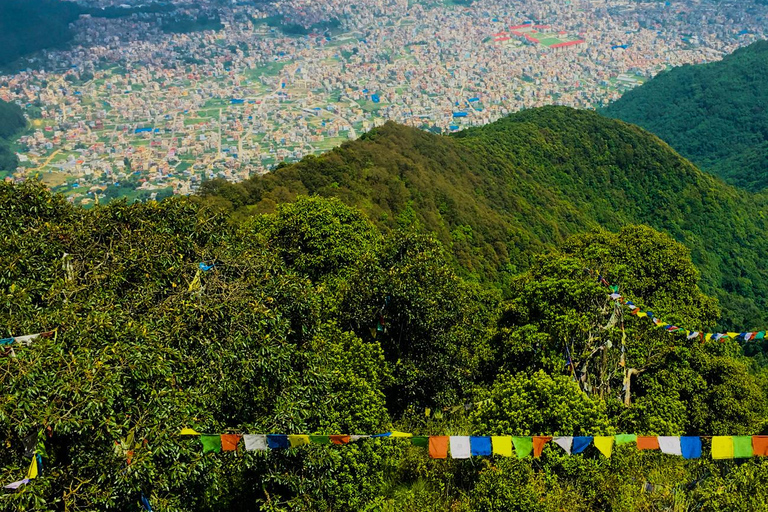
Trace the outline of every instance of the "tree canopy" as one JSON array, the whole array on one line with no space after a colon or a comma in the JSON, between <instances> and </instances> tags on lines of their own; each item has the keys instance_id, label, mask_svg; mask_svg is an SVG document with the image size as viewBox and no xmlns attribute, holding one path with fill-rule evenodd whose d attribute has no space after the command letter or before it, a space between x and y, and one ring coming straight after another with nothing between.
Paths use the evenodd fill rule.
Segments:
<instances>
[{"instance_id":1,"label":"tree canopy","mask_svg":"<svg viewBox=\"0 0 768 512\"><path fill-rule=\"evenodd\" d=\"M764 85L768 74L768 41L763 40L742 48L714 63L683 66L661 73L643 85L628 92L603 110L606 115L639 125L657 135L702 169L711 172L736 185L754 191L764 190L768 185L768 112L766 108L768 93Z\"/></svg>"},{"instance_id":2,"label":"tree canopy","mask_svg":"<svg viewBox=\"0 0 768 512\"><path fill-rule=\"evenodd\" d=\"M765 507L766 461L757 458L742 462L690 461L618 447L611 460L591 451L569 458L548 445L540 462L497 459L435 461L406 440L364 440L344 446L316 445L282 451L203 454L199 440L177 436L183 426L210 433L371 433L395 429L427 434L559 433L766 434L767 377L733 340L703 343L657 330L633 316L622 317L588 268L598 270L627 294L674 321L712 324L718 316L716 300L702 292L688 251L670 237L645 226L628 226L617 232L599 230L567 239L562 248L532 257L527 270L510 278L508 297L457 274L454 258L436 237L408 227L381 229L361 211L334 198L302 197L234 224L222 211L183 197L129 205L122 200L81 210L35 183L0 185L0 270L0 337L54 330L56 335L2 349L0 380L7 398L0 403L0 435L7 443L0 457L4 480L19 480L26 468L23 438L40 431L46 455L43 475L17 492L0 495L1 510L135 510L143 494L156 510L321 510L655 510L683 502L715 511L741 500L755 511ZM482 403L467 413L455 404Z\"/></svg>"}]
</instances>

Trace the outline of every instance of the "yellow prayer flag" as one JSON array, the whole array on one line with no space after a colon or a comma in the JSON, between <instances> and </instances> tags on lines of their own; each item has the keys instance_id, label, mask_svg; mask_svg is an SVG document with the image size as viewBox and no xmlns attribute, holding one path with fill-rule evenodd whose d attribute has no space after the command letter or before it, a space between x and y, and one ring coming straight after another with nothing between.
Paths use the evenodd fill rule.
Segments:
<instances>
[{"instance_id":1,"label":"yellow prayer flag","mask_svg":"<svg viewBox=\"0 0 768 512\"><path fill-rule=\"evenodd\" d=\"M512 457L512 436L491 436L492 446L492 453L496 455L508 457Z\"/></svg>"},{"instance_id":2,"label":"yellow prayer flag","mask_svg":"<svg viewBox=\"0 0 768 512\"><path fill-rule=\"evenodd\" d=\"M598 450L607 458L610 458L612 454L612 450L614 442L614 436L595 436L593 439L593 443Z\"/></svg>"},{"instance_id":3,"label":"yellow prayer flag","mask_svg":"<svg viewBox=\"0 0 768 512\"><path fill-rule=\"evenodd\" d=\"M392 431L389 437L396 437L401 438L412 437L413 435L412 433L408 433L396 431Z\"/></svg>"},{"instance_id":4,"label":"yellow prayer flag","mask_svg":"<svg viewBox=\"0 0 768 512\"><path fill-rule=\"evenodd\" d=\"M38 475L38 466L37 462L36 455L33 455L31 464L27 473L26 478L32 480L30 479L35 479Z\"/></svg>"},{"instance_id":5,"label":"yellow prayer flag","mask_svg":"<svg viewBox=\"0 0 768 512\"><path fill-rule=\"evenodd\" d=\"M727 332L727 336L734 339L738 337L741 334L737 332Z\"/></svg>"},{"instance_id":6,"label":"yellow prayer flag","mask_svg":"<svg viewBox=\"0 0 768 512\"><path fill-rule=\"evenodd\" d=\"M310 443L309 435L288 435L288 439L291 447L292 448L299 446L311 444Z\"/></svg>"},{"instance_id":7,"label":"yellow prayer flag","mask_svg":"<svg viewBox=\"0 0 768 512\"><path fill-rule=\"evenodd\" d=\"M707 333L705 337L706 341L711 341L713 334L714 333Z\"/></svg>"},{"instance_id":8,"label":"yellow prayer flag","mask_svg":"<svg viewBox=\"0 0 768 512\"><path fill-rule=\"evenodd\" d=\"M636 315L641 318L643 317L647 317L648 316L647 313L641 311L641 312L636 313L638 314Z\"/></svg>"},{"instance_id":9,"label":"yellow prayer flag","mask_svg":"<svg viewBox=\"0 0 768 512\"><path fill-rule=\"evenodd\" d=\"M734 458L734 451L733 436L714 436L712 439L711 455L713 459L730 459Z\"/></svg>"},{"instance_id":10,"label":"yellow prayer flag","mask_svg":"<svg viewBox=\"0 0 768 512\"><path fill-rule=\"evenodd\" d=\"M201 435L201 434L193 429L189 428L183 428L180 433L179 435L184 436L188 435L193 436L197 436Z\"/></svg>"}]
</instances>

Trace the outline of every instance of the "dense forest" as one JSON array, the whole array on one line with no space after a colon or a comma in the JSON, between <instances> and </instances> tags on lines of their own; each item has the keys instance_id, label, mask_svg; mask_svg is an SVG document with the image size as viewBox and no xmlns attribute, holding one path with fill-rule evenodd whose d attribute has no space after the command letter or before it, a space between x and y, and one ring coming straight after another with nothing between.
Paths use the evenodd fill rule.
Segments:
<instances>
[{"instance_id":1,"label":"dense forest","mask_svg":"<svg viewBox=\"0 0 768 512\"><path fill-rule=\"evenodd\" d=\"M436 235L463 278L496 287L507 295L510 280L531 266L535 255L560 245L569 235L599 228L617 230L628 224L646 224L667 233L687 247L702 274L704 291L719 298L722 310L721 325L732 330L761 329L767 324L768 264L760 242L766 234L765 198L734 189L697 169L654 136L637 127L590 112L561 107L549 107L521 112L483 127L470 129L448 138L390 123L319 157L310 156L293 165L286 165L269 174L236 185L218 181L205 182L202 193L206 204L218 206L238 219L273 211L277 205L305 194L336 198L363 211L384 233L408 225Z\"/></svg>"},{"instance_id":2,"label":"dense forest","mask_svg":"<svg viewBox=\"0 0 768 512\"><path fill-rule=\"evenodd\" d=\"M5 102L0 99L0 171L14 171L18 163L16 156L9 148L10 143L14 136L27 126L26 120L21 109L17 105Z\"/></svg>"},{"instance_id":3,"label":"dense forest","mask_svg":"<svg viewBox=\"0 0 768 512\"><path fill-rule=\"evenodd\" d=\"M727 56L722 61L701 65L686 65L660 74L642 86L630 91L603 110L606 115L639 125L657 135L702 169L713 173L738 186L753 190L761 190L768 187L768 89L765 84L768 79L768 41L758 41Z\"/></svg>"},{"instance_id":4,"label":"dense forest","mask_svg":"<svg viewBox=\"0 0 768 512\"><path fill-rule=\"evenodd\" d=\"M43 49L62 46L68 43L73 35L68 25L79 17L82 11L80 7L74 2L55 0L0 0L0 68L10 65L22 57Z\"/></svg>"},{"instance_id":5,"label":"dense forest","mask_svg":"<svg viewBox=\"0 0 768 512\"><path fill-rule=\"evenodd\" d=\"M466 280L455 271L455 253L405 219L426 213L403 214L401 225L381 230L361 211L335 198L299 197L233 223L223 209L186 198L128 205L123 200L83 211L36 184L13 185L0 183L0 272L0 337L51 331L29 343L4 344L0 376L6 399L0 403L1 471L6 483L27 475L30 453L41 455L42 473L25 485L0 496L1 510L139 510L141 500L156 511L552 511L765 510L768 505L768 459L712 460L708 439L701 459L689 459L621 444L608 459L593 446L571 457L550 442L539 459L498 456L435 460L416 438L366 438L344 445L315 444L279 450L205 453L199 437L179 437L182 427L209 433L369 434L394 430L425 435L611 435L622 432L649 435L747 435L768 433L768 375L733 340L707 341L671 334L631 314L610 298L591 268L641 305L684 325L713 325L719 314L716 300L701 291L689 251L667 235L644 226L627 226L613 233L599 229L566 239L558 250L542 251L509 279L506 300L494 288ZM460 140L470 148L470 133L463 139L416 139L422 151L439 160ZM391 126L367 136L387 144L386 130L413 137L411 131ZM671 182L688 167L663 170ZM559 207L544 196L536 210ZM359 153L361 163L373 155Z\"/></svg>"}]
</instances>

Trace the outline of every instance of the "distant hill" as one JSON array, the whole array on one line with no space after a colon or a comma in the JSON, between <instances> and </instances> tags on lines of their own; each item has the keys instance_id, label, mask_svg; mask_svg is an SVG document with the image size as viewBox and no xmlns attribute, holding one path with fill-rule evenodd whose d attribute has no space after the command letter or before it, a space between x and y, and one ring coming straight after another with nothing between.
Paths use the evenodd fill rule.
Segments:
<instances>
[{"instance_id":1,"label":"distant hill","mask_svg":"<svg viewBox=\"0 0 768 512\"><path fill-rule=\"evenodd\" d=\"M708 64L683 66L660 74L642 86L632 90L603 110L606 115L639 125L657 135L704 170L714 173L731 183L752 190L760 190L768 187L768 80L768 41L759 41L726 57L722 61Z\"/></svg>"},{"instance_id":2,"label":"distant hill","mask_svg":"<svg viewBox=\"0 0 768 512\"><path fill-rule=\"evenodd\" d=\"M8 147L9 139L26 126L26 120L20 108L16 105L0 100L0 171L7 171L15 169L17 165L17 159L14 153Z\"/></svg>"},{"instance_id":3,"label":"distant hill","mask_svg":"<svg viewBox=\"0 0 768 512\"><path fill-rule=\"evenodd\" d=\"M73 2L56 0L0 0L0 67L8 66L21 57L43 49L62 46L70 41L73 35L68 25L77 19L83 11L78 5Z\"/></svg>"},{"instance_id":4,"label":"distant hill","mask_svg":"<svg viewBox=\"0 0 768 512\"><path fill-rule=\"evenodd\" d=\"M203 185L205 201L215 203L242 216L273 210L276 204L292 200L298 195L334 196L362 210L384 230L412 224L437 234L465 276L504 287L511 276L528 267L536 254L561 243L569 234L600 228L615 230L630 223L643 223L668 233L688 247L702 274L705 290L718 296L723 306L723 325L749 329L768 325L765 305L768 294L768 261L759 242L766 237L765 198L739 191L702 172L654 136L637 127L590 112L561 107L549 107L521 112L491 124L445 137L390 123L319 157L308 156L300 162L236 185L217 180Z\"/></svg>"}]
</instances>

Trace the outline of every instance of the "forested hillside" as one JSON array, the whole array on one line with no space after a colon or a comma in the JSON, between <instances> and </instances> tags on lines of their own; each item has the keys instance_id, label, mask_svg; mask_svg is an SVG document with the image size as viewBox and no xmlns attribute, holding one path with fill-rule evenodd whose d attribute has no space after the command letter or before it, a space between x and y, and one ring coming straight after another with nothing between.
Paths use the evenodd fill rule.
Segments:
<instances>
[{"instance_id":1,"label":"forested hillside","mask_svg":"<svg viewBox=\"0 0 768 512\"><path fill-rule=\"evenodd\" d=\"M68 25L79 16L82 10L75 2L56 0L0 0L0 68L9 65L21 57L43 49L61 46L69 42L73 35Z\"/></svg>"},{"instance_id":2,"label":"forested hillside","mask_svg":"<svg viewBox=\"0 0 768 512\"><path fill-rule=\"evenodd\" d=\"M26 120L20 108L16 105L5 102L0 99L0 171L11 171L15 169L18 164L16 156L9 148L11 138L26 126Z\"/></svg>"},{"instance_id":3,"label":"forested hillside","mask_svg":"<svg viewBox=\"0 0 768 512\"><path fill-rule=\"evenodd\" d=\"M130 205L120 201L85 211L33 183L17 186L0 183L0 335L2 339L0 434L5 441L0 460L4 482L18 481L28 472L30 454L39 455L43 467L37 477L0 496L1 510L139 510L142 499L156 511L553 511L764 510L768 505L768 457L712 461L708 438L701 458L687 459L622 444L608 458L593 447L571 456L549 442L538 459L501 456L432 460L418 438L370 438L333 445L322 435L379 433L393 429L423 435L747 435L768 433L768 378L733 340L703 341L669 333L612 302L591 268L619 287L621 294L681 325L712 326L719 315L715 301L700 290L688 250L666 235L644 226L628 226L615 233L600 230L565 240L562 249L526 259L527 270L507 279L507 301L494 288L469 282L454 272L455 248L449 257L439 240L414 228L411 219L439 223L454 212L492 215L489 206L449 203L431 220L419 204L439 196L414 198L400 228L381 216L399 211L386 203L367 206L388 229L379 229L360 211L332 198L300 198L234 224L221 210L184 198ZM397 183L374 164L378 148L403 143L406 154L393 162L404 180L430 165L445 165L445 183L432 182L436 192L463 187L460 161L471 164L483 148L488 172L499 179L512 172L492 150L491 132L469 133L459 140L427 137L390 125L362 140L356 168L349 146L325 158L282 170L298 178L307 166L346 160L348 174L365 168L370 185L385 192L383 202L416 190ZM565 237L553 220L573 215L573 230L589 212L563 202L560 190L537 198L536 162L530 159L527 172L508 186L524 188L514 201L503 188L495 198L529 220L532 230L514 232L519 238L540 228L547 238L528 235L536 252ZM318 434L317 443L285 449L204 453L199 436L179 437L182 427L205 433ZM578 139L605 141L597 150L610 162L611 132L584 133L560 147L566 162L585 152ZM525 130L545 159L564 134L545 130L523 116ZM498 126L498 154L514 155L516 119ZM591 186L582 175L564 173L562 165L547 172L553 181L581 181L586 196ZM476 189L465 190L468 198L493 192L476 173ZM519 224L498 213L501 230ZM706 181L682 161L677 170ZM41 332L51 333L26 342L20 336ZM671 210L674 187L662 204ZM569 111L553 111L546 116L575 115ZM638 132L627 127L615 137Z\"/></svg>"},{"instance_id":4,"label":"forested hillside","mask_svg":"<svg viewBox=\"0 0 768 512\"><path fill-rule=\"evenodd\" d=\"M606 115L639 125L657 135L701 168L719 176L731 183L752 190L761 190L768 187L768 89L765 85L768 78L768 41L759 41L726 57L722 61L701 65L687 65L660 74L642 86L630 91L603 110Z\"/></svg>"},{"instance_id":5,"label":"forested hillside","mask_svg":"<svg viewBox=\"0 0 768 512\"><path fill-rule=\"evenodd\" d=\"M560 245L569 235L603 227L614 231L627 224L646 224L666 232L690 249L693 260L702 273L704 291L719 297L723 313L721 324L738 330L761 329L767 324L768 265L761 242L766 237L765 198L731 188L712 176L701 172L656 137L636 127L589 112L560 107L549 107L521 112L484 127L467 130L449 138L390 123L319 157L307 157L297 164L285 166L270 174L235 185L217 181L205 183L203 193L206 203L216 205L242 219L256 213L271 212L280 203L294 200L299 194L335 197L362 210L384 232L408 225L436 235L465 278L495 285L506 294L512 277L530 267L535 255Z\"/></svg>"}]
</instances>

